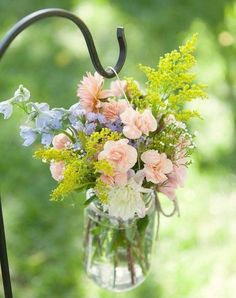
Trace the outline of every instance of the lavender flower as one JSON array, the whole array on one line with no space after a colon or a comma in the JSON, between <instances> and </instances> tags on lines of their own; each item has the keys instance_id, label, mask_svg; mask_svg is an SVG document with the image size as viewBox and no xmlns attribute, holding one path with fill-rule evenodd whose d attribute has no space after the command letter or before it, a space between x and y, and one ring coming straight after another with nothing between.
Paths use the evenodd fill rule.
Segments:
<instances>
[{"instance_id":1,"label":"lavender flower","mask_svg":"<svg viewBox=\"0 0 236 298\"><path fill-rule=\"evenodd\" d=\"M84 127L85 128L82 122L78 120L78 121L73 124L72 127L77 131L84 131Z\"/></svg>"},{"instance_id":2,"label":"lavender flower","mask_svg":"<svg viewBox=\"0 0 236 298\"><path fill-rule=\"evenodd\" d=\"M97 113L89 112L87 113L86 114L86 119L90 122L95 122L98 118L98 114Z\"/></svg>"},{"instance_id":3,"label":"lavender flower","mask_svg":"<svg viewBox=\"0 0 236 298\"><path fill-rule=\"evenodd\" d=\"M9 119L11 117L13 110L13 106L11 102L11 100L5 100L7 101L0 102L0 114L1 112L4 116L4 119Z\"/></svg>"},{"instance_id":4,"label":"lavender flower","mask_svg":"<svg viewBox=\"0 0 236 298\"><path fill-rule=\"evenodd\" d=\"M96 127L96 123L92 123L94 122L85 124L85 128L84 131L86 135L90 135L95 131Z\"/></svg>"},{"instance_id":5,"label":"lavender flower","mask_svg":"<svg viewBox=\"0 0 236 298\"><path fill-rule=\"evenodd\" d=\"M110 129L112 131L122 132L123 128L122 123L120 119L117 119L116 121L112 123L110 122L106 124L106 127Z\"/></svg>"},{"instance_id":6,"label":"lavender flower","mask_svg":"<svg viewBox=\"0 0 236 298\"><path fill-rule=\"evenodd\" d=\"M105 116L99 113L98 115L97 113L97 120L98 120L100 124L104 124L107 123L107 120Z\"/></svg>"}]
</instances>

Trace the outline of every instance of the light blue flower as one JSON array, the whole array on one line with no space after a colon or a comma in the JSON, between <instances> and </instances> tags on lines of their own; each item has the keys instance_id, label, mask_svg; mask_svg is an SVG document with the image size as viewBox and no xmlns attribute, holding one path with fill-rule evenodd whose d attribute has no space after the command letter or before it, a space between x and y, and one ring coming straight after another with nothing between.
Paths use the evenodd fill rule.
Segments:
<instances>
[{"instance_id":1,"label":"light blue flower","mask_svg":"<svg viewBox=\"0 0 236 298\"><path fill-rule=\"evenodd\" d=\"M17 102L24 102L29 100L31 96L30 91L27 89L22 85L20 85L18 89L16 91L14 95L14 101Z\"/></svg>"},{"instance_id":2,"label":"light blue flower","mask_svg":"<svg viewBox=\"0 0 236 298\"><path fill-rule=\"evenodd\" d=\"M23 146L29 146L34 143L34 142L36 139L37 135L34 129L30 127L26 126L22 126L24 125L20 126L20 135L24 140Z\"/></svg>"},{"instance_id":3,"label":"light blue flower","mask_svg":"<svg viewBox=\"0 0 236 298\"><path fill-rule=\"evenodd\" d=\"M69 108L70 117L69 115L69 120L72 125L74 125L78 120L78 118L86 114L85 113L85 112L81 107L79 103L77 103L73 105Z\"/></svg>"},{"instance_id":4,"label":"light blue flower","mask_svg":"<svg viewBox=\"0 0 236 298\"><path fill-rule=\"evenodd\" d=\"M0 114L1 112L4 116L4 119L9 119L11 117L13 110L13 106L11 102L11 100L5 100L7 101L0 102Z\"/></svg>"},{"instance_id":5,"label":"light blue flower","mask_svg":"<svg viewBox=\"0 0 236 298\"><path fill-rule=\"evenodd\" d=\"M48 148L51 144L53 139L53 135L48 133L43 133L42 136L41 141L42 145L43 145Z\"/></svg>"},{"instance_id":6,"label":"light blue flower","mask_svg":"<svg viewBox=\"0 0 236 298\"><path fill-rule=\"evenodd\" d=\"M33 114L34 112L35 125L36 129L42 132L44 131L53 130L51 129L57 130L61 128L62 124L61 122L64 114L67 111L63 109L54 109L50 110L49 104L45 103L31 103L32 109Z\"/></svg>"}]
</instances>

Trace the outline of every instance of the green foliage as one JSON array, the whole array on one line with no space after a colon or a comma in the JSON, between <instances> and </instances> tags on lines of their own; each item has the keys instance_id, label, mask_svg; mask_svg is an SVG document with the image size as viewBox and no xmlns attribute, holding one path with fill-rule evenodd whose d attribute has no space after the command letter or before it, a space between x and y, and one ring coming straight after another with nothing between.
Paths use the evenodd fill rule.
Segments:
<instances>
[{"instance_id":1,"label":"green foliage","mask_svg":"<svg viewBox=\"0 0 236 298\"><path fill-rule=\"evenodd\" d=\"M178 127L174 122L173 124L167 125L164 129L163 127L162 131L157 134L153 136L153 142L147 148L157 150L161 153L165 153L169 159L170 159L174 162L181 158L185 157L189 157L193 152L195 145L193 141L193 136L188 132L187 128ZM182 156L179 156L180 152L184 150L182 149L185 148L187 149L183 152L181 152Z\"/></svg>"}]
</instances>

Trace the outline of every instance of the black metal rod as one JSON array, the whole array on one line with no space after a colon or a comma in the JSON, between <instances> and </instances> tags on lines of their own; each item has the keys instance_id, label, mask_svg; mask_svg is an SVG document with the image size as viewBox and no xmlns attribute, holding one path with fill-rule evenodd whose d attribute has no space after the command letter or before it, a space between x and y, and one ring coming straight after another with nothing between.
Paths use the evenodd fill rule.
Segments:
<instances>
[{"instance_id":1,"label":"black metal rod","mask_svg":"<svg viewBox=\"0 0 236 298\"><path fill-rule=\"evenodd\" d=\"M37 11L25 17L13 26L0 43L0 60L8 48L15 38L23 31L32 24L42 19L50 17L60 17L68 19L75 23L81 31L85 39L91 59L95 69L99 73L104 77L108 78L112 78L115 76L115 72L117 73L119 73L123 66L125 62L127 53L127 46L123 27L117 27L117 37L119 45L119 56L116 65L113 67L116 72L111 69L104 69L102 65L98 56L96 48L91 34L88 28L85 24L80 18L73 14L65 10L54 8L49 9L45 9Z\"/></svg>"},{"instance_id":2,"label":"black metal rod","mask_svg":"<svg viewBox=\"0 0 236 298\"><path fill-rule=\"evenodd\" d=\"M6 240L5 235L4 222L2 210L1 197L1 193L0 195L0 255L1 267L3 284L5 296L5 298L11 298L13 297L12 292L11 282L9 268L7 252Z\"/></svg>"}]
</instances>

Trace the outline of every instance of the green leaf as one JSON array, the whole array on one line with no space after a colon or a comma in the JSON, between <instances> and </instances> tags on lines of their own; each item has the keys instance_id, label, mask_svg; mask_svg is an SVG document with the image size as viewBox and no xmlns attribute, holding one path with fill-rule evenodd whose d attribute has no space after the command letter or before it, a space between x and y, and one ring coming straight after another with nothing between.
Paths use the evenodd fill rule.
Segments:
<instances>
[{"instance_id":1,"label":"green leaf","mask_svg":"<svg viewBox=\"0 0 236 298\"><path fill-rule=\"evenodd\" d=\"M149 222L149 218L147 214L144 218L142 218L138 219L137 224L138 231L141 233L144 233L147 227Z\"/></svg>"},{"instance_id":2,"label":"green leaf","mask_svg":"<svg viewBox=\"0 0 236 298\"><path fill-rule=\"evenodd\" d=\"M87 206L92 202L98 198L96 197L98 196L94 195L92 196L84 202L84 206Z\"/></svg>"}]
</instances>

